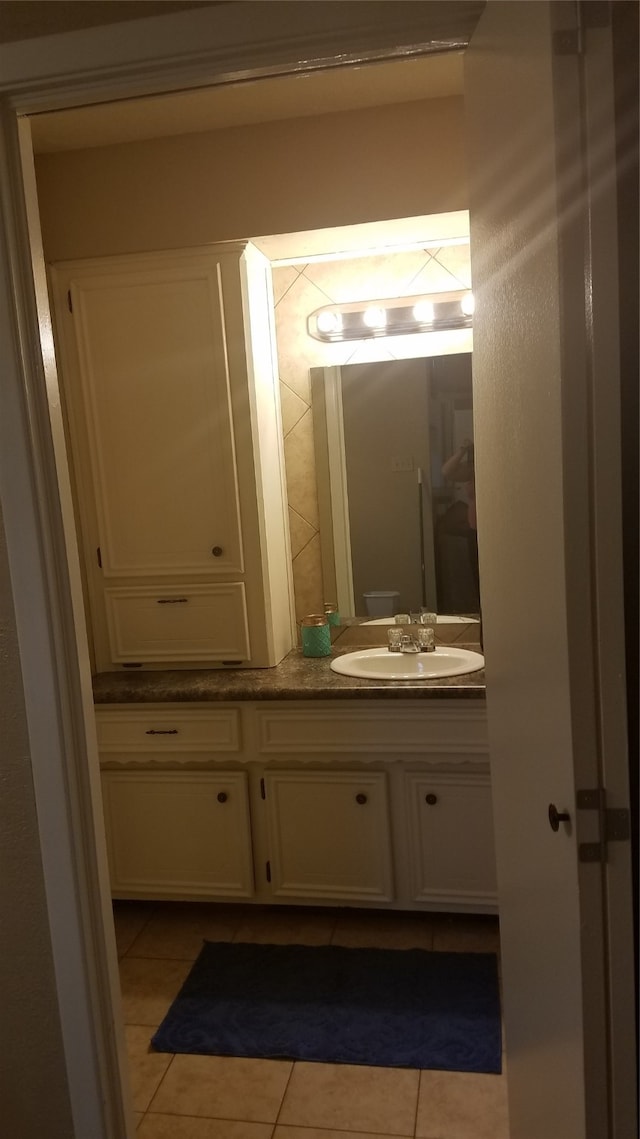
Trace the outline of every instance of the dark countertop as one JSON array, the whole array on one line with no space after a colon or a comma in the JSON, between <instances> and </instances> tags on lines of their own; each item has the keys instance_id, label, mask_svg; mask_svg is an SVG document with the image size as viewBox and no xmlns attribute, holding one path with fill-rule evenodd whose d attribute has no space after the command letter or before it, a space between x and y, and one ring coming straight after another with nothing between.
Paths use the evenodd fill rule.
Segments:
<instances>
[{"instance_id":1,"label":"dark countertop","mask_svg":"<svg viewBox=\"0 0 640 1139\"><path fill-rule=\"evenodd\" d=\"M304 657L299 650L293 650L276 667L259 669L223 668L218 669L123 671L98 674L92 678L95 704L233 701L250 700L363 699L470 699L485 699L485 677L484 670L467 675L418 681L376 681L343 676L331 671L329 657L314 659ZM332 657L353 650L358 646L350 645L347 650L332 649ZM463 646L477 649L477 645Z\"/></svg>"}]
</instances>

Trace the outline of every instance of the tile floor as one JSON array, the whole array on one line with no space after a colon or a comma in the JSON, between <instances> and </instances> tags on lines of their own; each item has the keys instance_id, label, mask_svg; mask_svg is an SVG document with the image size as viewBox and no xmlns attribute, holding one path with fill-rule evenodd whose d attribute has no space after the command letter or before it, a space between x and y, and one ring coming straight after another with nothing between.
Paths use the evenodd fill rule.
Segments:
<instances>
[{"instance_id":1,"label":"tile floor","mask_svg":"<svg viewBox=\"0 0 640 1139\"><path fill-rule=\"evenodd\" d=\"M422 1139L508 1139L505 1076L222 1057L160 1054L150 1050L149 1041L198 955L203 939L403 948L415 947L446 951L494 951L498 949L497 919L487 917L279 907L269 908L207 904L118 902L114 904L116 935L120 960L122 1000L138 1139Z\"/></svg>"}]
</instances>

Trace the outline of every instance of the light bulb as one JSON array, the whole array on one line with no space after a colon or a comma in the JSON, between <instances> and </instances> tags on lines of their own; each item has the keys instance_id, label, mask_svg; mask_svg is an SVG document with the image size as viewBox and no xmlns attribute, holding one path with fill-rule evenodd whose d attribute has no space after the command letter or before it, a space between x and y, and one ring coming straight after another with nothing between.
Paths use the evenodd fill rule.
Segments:
<instances>
[{"instance_id":1,"label":"light bulb","mask_svg":"<svg viewBox=\"0 0 640 1139\"><path fill-rule=\"evenodd\" d=\"M336 333L342 330L342 319L340 314L329 310L326 310L319 313L317 317L317 325L318 331L325 333Z\"/></svg>"},{"instance_id":2,"label":"light bulb","mask_svg":"<svg viewBox=\"0 0 640 1139\"><path fill-rule=\"evenodd\" d=\"M418 301L413 308L413 315L415 320L421 323L433 322L434 318L434 306L432 302L428 301Z\"/></svg>"},{"instance_id":3,"label":"light bulb","mask_svg":"<svg viewBox=\"0 0 640 1139\"><path fill-rule=\"evenodd\" d=\"M364 311L363 316L363 320L366 325L373 329L382 328L386 327L387 319L385 310L378 306L371 306Z\"/></svg>"},{"instance_id":4,"label":"light bulb","mask_svg":"<svg viewBox=\"0 0 640 1139\"><path fill-rule=\"evenodd\" d=\"M462 298L460 304L461 309L464 315L470 316L474 313L475 307L475 299L472 292L467 292Z\"/></svg>"}]
</instances>

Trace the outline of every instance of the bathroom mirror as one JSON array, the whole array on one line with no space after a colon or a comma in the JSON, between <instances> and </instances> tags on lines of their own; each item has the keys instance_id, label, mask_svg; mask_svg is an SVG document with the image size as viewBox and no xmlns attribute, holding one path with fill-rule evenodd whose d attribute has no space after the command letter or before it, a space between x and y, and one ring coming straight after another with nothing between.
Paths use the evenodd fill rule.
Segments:
<instances>
[{"instance_id":1,"label":"bathroom mirror","mask_svg":"<svg viewBox=\"0 0 640 1139\"><path fill-rule=\"evenodd\" d=\"M465 352L425 358L377 362L311 369L311 382L323 576L326 596L335 597L342 615L367 620L390 618L397 612L413 612L425 607L440 614L477 616L479 612L473 459L471 353Z\"/></svg>"}]
</instances>

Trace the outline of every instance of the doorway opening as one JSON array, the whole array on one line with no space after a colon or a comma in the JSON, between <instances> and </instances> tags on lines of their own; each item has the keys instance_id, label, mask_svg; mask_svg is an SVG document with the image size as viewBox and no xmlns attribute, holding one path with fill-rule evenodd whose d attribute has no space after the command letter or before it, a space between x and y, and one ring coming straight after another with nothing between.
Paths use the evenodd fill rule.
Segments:
<instances>
[{"instance_id":1,"label":"doorway opening","mask_svg":"<svg viewBox=\"0 0 640 1139\"><path fill-rule=\"evenodd\" d=\"M408 219L399 223L400 231L396 233L394 227L394 223L384 223L386 238L384 249L386 256L391 256L396 253L400 253L401 249L403 253L408 253L412 250L407 248L407 243L408 229L411 225L412 219ZM455 251L460 248L460 234L459 230L453 230L453 240L450 235L445 235L443 239L439 233L426 238L427 244L427 249L431 249L436 252L445 247L451 248ZM302 256L305 256L304 264L316 263L321 264L319 257L322 255L318 253L318 236L312 232L305 235L306 239L311 241L311 246L316 252L310 256L303 253ZM303 277L303 270L297 268L295 256L289 255L288 259L278 259L286 262L280 265L282 269L297 269L297 279ZM437 266L440 271L449 272L434 253L428 252L427 258L431 271ZM56 165L58 169L57 173L59 174L61 162L60 158L46 159L52 173L52 177L56 178ZM264 239L267 246L271 243L271 252L273 252L273 241L277 238L269 239ZM340 237L344 240L345 233L344 232L336 237L337 230L334 227L334 241ZM371 228L368 223L368 233L367 240L371 243ZM59 220L63 219L63 213L58 213ZM44 208L43 219L46 219L46 208ZM95 133L93 135L93 142L96 138ZM426 245L421 245L420 248L424 249ZM458 212L454 211L451 216ZM131 141L129 146L133 145ZM385 285L385 289L389 286ZM40 123L38 130L40 130ZM344 255L344 248L342 252ZM368 263L371 265L372 261Z\"/></svg>"}]
</instances>

